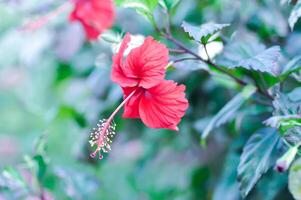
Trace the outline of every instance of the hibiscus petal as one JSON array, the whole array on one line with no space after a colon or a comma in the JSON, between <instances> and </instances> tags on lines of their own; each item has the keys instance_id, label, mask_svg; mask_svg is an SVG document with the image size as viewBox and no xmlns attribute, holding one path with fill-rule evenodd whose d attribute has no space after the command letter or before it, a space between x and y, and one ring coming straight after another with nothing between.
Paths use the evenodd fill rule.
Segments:
<instances>
[{"instance_id":1,"label":"hibiscus petal","mask_svg":"<svg viewBox=\"0 0 301 200\"><path fill-rule=\"evenodd\" d=\"M77 0L73 2L75 3L75 5L74 9L71 13L69 17L70 21L74 21L78 20L83 26L86 32L88 39L92 40L97 39L98 35L106 29L110 28L112 26L115 16L114 6L112 0Z\"/></svg>"},{"instance_id":2,"label":"hibiscus petal","mask_svg":"<svg viewBox=\"0 0 301 200\"><path fill-rule=\"evenodd\" d=\"M138 81L136 78L131 78L127 76L130 72L124 67L123 60L123 55L128 46L129 41L130 43L131 37L129 33L127 33L124 38L119 49L118 53L113 57L113 61L112 70L111 79L122 87L133 87L137 85Z\"/></svg>"},{"instance_id":3,"label":"hibiscus petal","mask_svg":"<svg viewBox=\"0 0 301 200\"><path fill-rule=\"evenodd\" d=\"M126 99L128 95L130 95L135 89L136 91L132 97L130 99L124 106L124 109L123 118L140 118L139 111L139 105L143 92L143 90L136 87L133 87L129 88L122 88L124 93L124 99Z\"/></svg>"},{"instance_id":4,"label":"hibiscus petal","mask_svg":"<svg viewBox=\"0 0 301 200\"><path fill-rule=\"evenodd\" d=\"M98 30L92 26L89 25L84 22L82 22L82 26L84 27L87 37L91 40L93 40L97 39L100 33L99 30Z\"/></svg>"},{"instance_id":5,"label":"hibiscus petal","mask_svg":"<svg viewBox=\"0 0 301 200\"><path fill-rule=\"evenodd\" d=\"M126 68L128 77L137 78L139 81L139 86L140 86L146 89L150 88L154 86L164 79L167 63L168 65L168 50L166 46L156 41L151 37L149 35L141 46L136 48L131 51L126 59L125 64L122 68Z\"/></svg>"},{"instance_id":6,"label":"hibiscus petal","mask_svg":"<svg viewBox=\"0 0 301 200\"><path fill-rule=\"evenodd\" d=\"M177 126L181 119L184 115L188 107L188 102L185 96L185 85L178 85L173 81L163 80L157 85L147 90L141 97L139 105L139 114L141 119L148 127L153 128L164 128L174 130L178 130Z\"/></svg>"}]
</instances>

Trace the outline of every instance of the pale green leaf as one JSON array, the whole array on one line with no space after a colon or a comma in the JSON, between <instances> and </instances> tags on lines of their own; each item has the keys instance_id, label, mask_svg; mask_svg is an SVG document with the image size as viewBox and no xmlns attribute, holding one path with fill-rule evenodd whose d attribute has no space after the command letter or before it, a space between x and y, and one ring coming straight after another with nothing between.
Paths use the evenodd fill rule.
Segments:
<instances>
[{"instance_id":1,"label":"pale green leaf","mask_svg":"<svg viewBox=\"0 0 301 200\"><path fill-rule=\"evenodd\" d=\"M279 68L278 61L281 55L279 46L274 46L270 48L266 49L265 45L262 44L256 41L252 41L248 42L247 40L235 40L228 44L225 48L222 54L217 58L217 62L222 65L231 69L238 68L243 68L249 70L257 71L261 72L265 72L273 76L277 76L279 73Z\"/></svg>"},{"instance_id":2,"label":"pale green leaf","mask_svg":"<svg viewBox=\"0 0 301 200\"><path fill-rule=\"evenodd\" d=\"M277 129L268 128L264 128L253 134L248 141L244 148L240 159L240 163L238 167L238 178L240 190L244 199L247 196L264 173L266 173L274 164L278 156L278 152L281 143L280 136L277 131Z\"/></svg>"},{"instance_id":3,"label":"pale green leaf","mask_svg":"<svg viewBox=\"0 0 301 200\"><path fill-rule=\"evenodd\" d=\"M200 26L195 26L188 23L184 21L181 25L185 32L187 32L189 35L191 37L196 41L198 42L207 43L210 37L211 36L226 27L230 25L231 24L221 24L207 23Z\"/></svg>"},{"instance_id":4,"label":"pale green leaf","mask_svg":"<svg viewBox=\"0 0 301 200\"><path fill-rule=\"evenodd\" d=\"M290 28L293 29L295 25L295 24L301 16L301 1L298 1L297 4L296 4L291 12L289 19L288 18Z\"/></svg>"},{"instance_id":5,"label":"pale green leaf","mask_svg":"<svg viewBox=\"0 0 301 200\"><path fill-rule=\"evenodd\" d=\"M289 190L293 196L296 200L301 200L301 158L300 158L296 160L291 167L289 173L289 179L288 184Z\"/></svg>"},{"instance_id":6,"label":"pale green leaf","mask_svg":"<svg viewBox=\"0 0 301 200\"><path fill-rule=\"evenodd\" d=\"M301 68L301 56L296 56L298 57L293 58L291 61L286 64L282 70L281 76L282 80L286 79L289 75L295 72L298 72Z\"/></svg>"},{"instance_id":7,"label":"pale green leaf","mask_svg":"<svg viewBox=\"0 0 301 200\"><path fill-rule=\"evenodd\" d=\"M255 93L256 89L253 85L248 85L243 89L241 93L238 94L225 105L211 120L206 127L203 132L202 137L203 143L205 138L206 139L209 134L213 129L218 127L233 119L235 115L239 109L249 98L250 97Z\"/></svg>"}]
</instances>

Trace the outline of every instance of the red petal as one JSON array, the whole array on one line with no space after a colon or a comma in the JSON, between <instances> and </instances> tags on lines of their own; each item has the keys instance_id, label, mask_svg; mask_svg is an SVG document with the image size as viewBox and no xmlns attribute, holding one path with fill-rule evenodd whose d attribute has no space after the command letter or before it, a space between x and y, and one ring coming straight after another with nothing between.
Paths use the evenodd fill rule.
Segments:
<instances>
[{"instance_id":1,"label":"red petal","mask_svg":"<svg viewBox=\"0 0 301 200\"><path fill-rule=\"evenodd\" d=\"M82 24L85 30L87 36L89 40L93 40L97 39L99 35L101 32L97 29L93 27L86 24L87 23L82 22Z\"/></svg>"},{"instance_id":2,"label":"red petal","mask_svg":"<svg viewBox=\"0 0 301 200\"><path fill-rule=\"evenodd\" d=\"M139 105L139 112L141 120L150 128L164 128L174 130L178 130L177 125L180 121L183 116L184 116L185 112L188 107L188 102L185 96L185 85L178 85L172 81L164 80L157 85L147 90L141 98Z\"/></svg>"},{"instance_id":3,"label":"red petal","mask_svg":"<svg viewBox=\"0 0 301 200\"><path fill-rule=\"evenodd\" d=\"M75 1L75 7L71 14L70 13L69 19L72 21L79 20L77 21L81 22L86 32L87 36L90 40L96 39L100 33L109 28L112 26L115 16L114 6L112 0L79 0Z\"/></svg>"},{"instance_id":4,"label":"red petal","mask_svg":"<svg viewBox=\"0 0 301 200\"><path fill-rule=\"evenodd\" d=\"M151 37L149 35L141 46L134 49L130 52L125 62L125 66L128 70L127 77L137 78L139 81L139 86L143 87L143 88L147 89L154 86L164 79L167 63L168 65L168 50L166 46L156 41Z\"/></svg>"},{"instance_id":5,"label":"red petal","mask_svg":"<svg viewBox=\"0 0 301 200\"><path fill-rule=\"evenodd\" d=\"M142 93L143 95L143 90L136 87L133 87L129 88L122 88L124 93L124 99L135 90L137 90L135 93L126 104L125 103L123 117L126 118L140 118L139 113L139 104L141 99Z\"/></svg>"},{"instance_id":6,"label":"red petal","mask_svg":"<svg viewBox=\"0 0 301 200\"><path fill-rule=\"evenodd\" d=\"M141 46L133 49L129 54L123 63L123 55L130 41L130 35L126 34L124 38L119 51L115 57L113 57L113 63L112 80L118 84L122 87L132 87L139 86L147 89L154 86L164 79L167 63L168 65L168 49L162 44L156 41L151 37L147 37L144 42Z\"/></svg>"},{"instance_id":7,"label":"red petal","mask_svg":"<svg viewBox=\"0 0 301 200\"><path fill-rule=\"evenodd\" d=\"M127 74L132 73L124 66L123 61L123 56L124 52L127 48L130 41L130 35L131 34L127 33L124 38L119 49L118 53L113 57L113 61L112 70L111 79L122 87L132 87L136 86L138 82L137 79L128 77Z\"/></svg>"}]
</instances>

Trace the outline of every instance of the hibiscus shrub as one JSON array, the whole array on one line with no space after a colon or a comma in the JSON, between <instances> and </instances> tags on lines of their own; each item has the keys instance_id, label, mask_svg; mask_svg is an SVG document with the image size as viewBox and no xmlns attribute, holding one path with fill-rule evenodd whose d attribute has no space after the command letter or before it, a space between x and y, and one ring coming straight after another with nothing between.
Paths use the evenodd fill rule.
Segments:
<instances>
[{"instance_id":1,"label":"hibiscus shrub","mask_svg":"<svg viewBox=\"0 0 301 200\"><path fill-rule=\"evenodd\" d=\"M5 30L0 33L0 52L3 58L0 62L0 95L4 102L0 104L2 127L7 134L0 138L0 158L5 160L0 178L0 199L194 199L232 200L247 199L266 200L301 199L301 160L300 156L301 134L301 27L297 19L301 16L301 1L278 0L244 1L218 0L212 1L180 0L72 0L63 2L49 1L42 10L33 0L26 2L4 2L0 4L0 14L8 23L0 22L0 26ZM37 138L32 151L33 141L27 138ZM92 128L97 120L97 128ZM27 23L24 18L31 19Z\"/></svg>"}]
</instances>

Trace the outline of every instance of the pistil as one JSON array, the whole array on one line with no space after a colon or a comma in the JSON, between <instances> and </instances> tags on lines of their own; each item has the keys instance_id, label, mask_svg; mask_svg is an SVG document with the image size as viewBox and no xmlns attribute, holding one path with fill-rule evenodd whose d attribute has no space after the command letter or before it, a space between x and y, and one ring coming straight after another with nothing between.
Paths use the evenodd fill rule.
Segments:
<instances>
[{"instance_id":1,"label":"pistil","mask_svg":"<svg viewBox=\"0 0 301 200\"><path fill-rule=\"evenodd\" d=\"M111 146L110 145L115 134L115 129L116 125L113 120L115 116L120 110L130 99L134 94L136 91L135 89L128 97L124 99L124 100L115 110L110 116L108 119L104 119L99 121L100 123L96 125L99 126L93 130L95 131L91 133L91 139L89 142L91 146L92 147L96 145L97 145L97 149L89 155L93 158L96 157L97 153L99 153L99 159L103 158L102 152L105 153L109 152L111 150Z\"/></svg>"}]
</instances>

